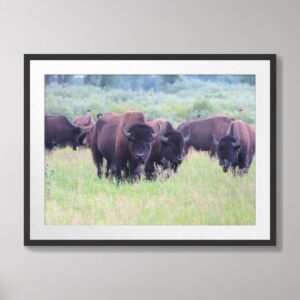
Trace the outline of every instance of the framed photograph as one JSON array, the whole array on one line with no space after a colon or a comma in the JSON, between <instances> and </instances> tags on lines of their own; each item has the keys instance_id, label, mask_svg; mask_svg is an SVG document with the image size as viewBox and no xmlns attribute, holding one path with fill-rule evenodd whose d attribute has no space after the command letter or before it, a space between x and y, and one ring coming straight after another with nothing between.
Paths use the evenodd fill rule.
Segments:
<instances>
[{"instance_id":1,"label":"framed photograph","mask_svg":"<svg viewBox=\"0 0 300 300\"><path fill-rule=\"evenodd\" d=\"M154 55L84 55L24 54L24 132L25 136L24 213L24 245L179 245L276 245L276 54Z\"/></svg>"}]
</instances>

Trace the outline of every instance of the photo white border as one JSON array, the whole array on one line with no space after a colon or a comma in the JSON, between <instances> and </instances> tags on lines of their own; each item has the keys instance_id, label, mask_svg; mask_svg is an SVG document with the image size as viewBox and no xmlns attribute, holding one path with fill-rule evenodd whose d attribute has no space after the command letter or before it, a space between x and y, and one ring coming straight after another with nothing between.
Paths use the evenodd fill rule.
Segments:
<instances>
[{"instance_id":1,"label":"photo white border","mask_svg":"<svg viewBox=\"0 0 300 300\"><path fill-rule=\"evenodd\" d=\"M270 235L270 60L264 60L56 60L30 60L30 67L30 240L37 240L270 240ZM246 226L241 225L237 226L224 225L220 226L89 226L58 226L44 225L44 208L44 74L177 74L251 74L256 75L256 163L258 167L256 173L256 225Z\"/></svg>"}]
</instances>

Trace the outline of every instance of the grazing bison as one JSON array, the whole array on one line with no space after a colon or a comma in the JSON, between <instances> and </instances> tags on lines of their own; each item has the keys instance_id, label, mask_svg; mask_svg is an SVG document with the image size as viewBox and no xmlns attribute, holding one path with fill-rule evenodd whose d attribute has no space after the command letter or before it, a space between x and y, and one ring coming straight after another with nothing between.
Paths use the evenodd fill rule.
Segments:
<instances>
[{"instance_id":1,"label":"grazing bison","mask_svg":"<svg viewBox=\"0 0 300 300\"><path fill-rule=\"evenodd\" d=\"M223 167L223 171L227 172L230 166L234 172L237 166L244 174L248 171L255 153L255 129L251 126L245 122L240 120L235 120L237 121L232 122L227 132L226 136L222 137L219 142L217 149L219 160L219 164Z\"/></svg>"},{"instance_id":2,"label":"grazing bison","mask_svg":"<svg viewBox=\"0 0 300 300\"><path fill-rule=\"evenodd\" d=\"M166 120L158 119L159 120L154 120L147 123L149 125L154 129L158 127L162 129L163 134L160 135L154 142L152 146L152 150L149 158L145 165L145 170L146 178L150 180L156 178L155 169L155 165L159 165L163 167L163 169L172 169L176 173L178 166L182 163L183 157L184 143L188 142L189 138L189 133L185 136L182 135L182 133L174 129L170 122Z\"/></svg>"},{"instance_id":3,"label":"grazing bison","mask_svg":"<svg viewBox=\"0 0 300 300\"><path fill-rule=\"evenodd\" d=\"M116 178L118 182L125 179L129 181L132 181L140 177L140 168L148 159L150 154L153 141L158 135L160 133L155 133L152 127L146 124L144 115L140 112L127 112L121 115L118 115L114 113L109 113L104 115L98 119L92 131L91 148L93 159L97 167L97 174L101 179L103 158L107 160L106 177L108 177L110 172Z\"/></svg>"},{"instance_id":4,"label":"grazing bison","mask_svg":"<svg viewBox=\"0 0 300 300\"><path fill-rule=\"evenodd\" d=\"M84 116L79 116L74 119L73 124L76 126L81 127L90 126L94 124L94 122L93 118L90 113L90 111L87 111L87 114Z\"/></svg>"},{"instance_id":5,"label":"grazing bison","mask_svg":"<svg viewBox=\"0 0 300 300\"><path fill-rule=\"evenodd\" d=\"M216 155L216 145L215 141L219 141L221 137L225 135L227 131L229 126L234 119L226 116L214 116L204 119L200 119L187 121L181 124L177 129L185 136L190 130L190 136L189 141L185 143L185 154L187 154L190 147L192 147L198 151L208 151L212 157Z\"/></svg>"},{"instance_id":6,"label":"grazing bison","mask_svg":"<svg viewBox=\"0 0 300 300\"><path fill-rule=\"evenodd\" d=\"M81 133L81 129L79 127L72 125L66 117L62 115L58 115L54 116L45 116L45 146L47 150L52 150L54 146L58 146L63 147L70 145L74 148L72 149L75 150L79 144L78 138Z\"/></svg>"}]
</instances>

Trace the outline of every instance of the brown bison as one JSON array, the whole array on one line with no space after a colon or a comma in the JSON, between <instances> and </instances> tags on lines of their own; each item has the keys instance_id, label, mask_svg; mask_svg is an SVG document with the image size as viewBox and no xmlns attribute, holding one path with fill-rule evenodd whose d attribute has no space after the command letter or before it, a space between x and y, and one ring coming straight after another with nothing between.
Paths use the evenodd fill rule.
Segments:
<instances>
[{"instance_id":1,"label":"brown bison","mask_svg":"<svg viewBox=\"0 0 300 300\"><path fill-rule=\"evenodd\" d=\"M223 171L227 172L230 166L235 173L236 167L245 174L248 170L255 154L255 129L250 125L245 122L240 120L237 120L232 122L225 136L221 138L219 142L217 147L217 151L219 159L219 164L223 167Z\"/></svg>"},{"instance_id":2,"label":"brown bison","mask_svg":"<svg viewBox=\"0 0 300 300\"><path fill-rule=\"evenodd\" d=\"M76 126L81 127L90 126L94 124L94 122L93 118L90 113L90 111L89 110L85 116L79 116L74 119L73 124Z\"/></svg>"},{"instance_id":3,"label":"brown bison","mask_svg":"<svg viewBox=\"0 0 300 300\"><path fill-rule=\"evenodd\" d=\"M190 147L192 147L198 151L208 151L212 157L213 156L216 155L217 146L215 142L220 140L221 137L225 136L229 126L234 119L226 116L214 116L204 119L200 119L187 121L181 124L178 129L183 135L187 135L190 130L190 136L189 141L185 143L185 154L187 154Z\"/></svg>"},{"instance_id":4,"label":"brown bison","mask_svg":"<svg viewBox=\"0 0 300 300\"><path fill-rule=\"evenodd\" d=\"M73 148L75 151L78 145L79 147L79 137L81 133L81 129L78 127L73 125L69 121L65 116L61 115L56 115L54 116L45 116L45 145L46 149L51 150L56 146L64 147L70 144Z\"/></svg>"},{"instance_id":5,"label":"brown bison","mask_svg":"<svg viewBox=\"0 0 300 300\"><path fill-rule=\"evenodd\" d=\"M158 136L159 132L155 133L152 127L146 124L144 115L140 112L127 112L121 115L118 115L114 113L109 113L104 115L98 119L92 131L91 148L93 159L97 167L97 174L101 179L102 171L103 158L107 160L106 177L110 174L117 179L118 182L124 180L132 181L140 178L140 168L148 159L150 155L153 141Z\"/></svg>"},{"instance_id":6,"label":"brown bison","mask_svg":"<svg viewBox=\"0 0 300 300\"><path fill-rule=\"evenodd\" d=\"M178 166L182 163L183 157L184 144L189 141L189 133L185 136L179 131L174 129L172 125L169 121L161 119L157 119L159 120L154 120L147 123L154 129L158 127L162 129L163 134L160 135L154 142L152 146L152 150L149 158L145 165L145 170L146 178L150 180L156 178L155 169L155 165L159 165L163 167L163 169L172 169L176 173Z\"/></svg>"}]
</instances>

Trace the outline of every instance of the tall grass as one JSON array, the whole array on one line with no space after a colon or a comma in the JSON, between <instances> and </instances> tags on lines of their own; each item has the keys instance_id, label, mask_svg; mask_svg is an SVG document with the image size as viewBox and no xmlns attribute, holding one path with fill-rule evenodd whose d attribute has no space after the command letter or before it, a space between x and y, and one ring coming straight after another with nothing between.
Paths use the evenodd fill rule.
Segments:
<instances>
[{"instance_id":1,"label":"tall grass","mask_svg":"<svg viewBox=\"0 0 300 300\"><path fill-rule=\"evenodd\" d=\"M125 183L118 185L113 181L97 178L96 169L92 162L90 150L86 149L77 151L76 152L68 148L56 150L46 154L45 178L46 224L53 225L200 225L245 225L255 224L255 161L253 162L248 175L242 177L234 176L230 173L225 174L215 161L204 154L194 153L190 154L179 169L178 173L166 180L162 177L153 183L143 180L134 184Z\"/></svg>"}]
</instances>

